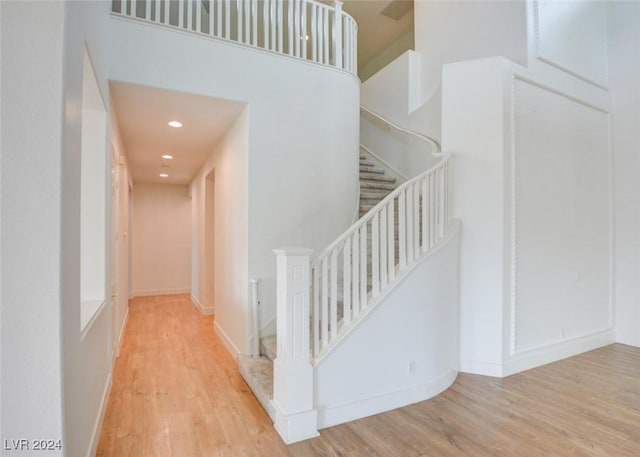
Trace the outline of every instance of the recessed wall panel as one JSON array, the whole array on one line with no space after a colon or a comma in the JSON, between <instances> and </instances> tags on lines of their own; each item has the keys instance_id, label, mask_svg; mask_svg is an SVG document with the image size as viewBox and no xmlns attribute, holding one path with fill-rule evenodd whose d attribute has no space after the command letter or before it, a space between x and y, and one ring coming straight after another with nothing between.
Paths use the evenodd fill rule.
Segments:
<instances>
[{"instance_id":1,"label":"recessed wall panel","mask_svg":"<svg viewBox=\"0 0 640 457\"><path fill-rule=\"evenodd\" d=\"M527 81L514 79L513 134L512 154L515 190L513 273L515 284L512 308L515 325L515 353L596 332L609 326L610 294L610 158L608 113Z\"/></svg>"}]
</instances>

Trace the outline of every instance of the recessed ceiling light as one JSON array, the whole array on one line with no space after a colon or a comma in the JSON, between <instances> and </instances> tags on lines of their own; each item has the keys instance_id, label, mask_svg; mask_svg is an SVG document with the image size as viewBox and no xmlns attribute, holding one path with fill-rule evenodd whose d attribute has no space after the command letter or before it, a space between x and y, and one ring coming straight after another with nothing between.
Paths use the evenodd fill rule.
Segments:
<instances>
[{"instance_id":1,"label":"recessed ceiling light","mask_svg":"<svg viewBox=\"0 0 640 457\"><path fill-rule=\"evenodd\" d=\"M166 155L162 155L163 160L164 159L168 159L167 160L173 159L173 156L168 154L164 154Z\"/></svg>"},{"instance_id":2,"label":"recessed ceiling light","mask_svg":"<svg viewBox=\"0 0 640 457\"><path fill-rule=\"evenodd\" d=\"M159 176L163 178L167 178L169 175L165 173L161 173Z\"/></svg>"},{"instance_id":3,"label":"recessed ceiling light","mask_svg":"<svg viewBox=\"0 0 640 457\"><path fill-rule=\"evenodd\" d=\"M168 122L168 125L175 128L179 128L182 127L183 124L181 122L177 121L173 120L175 121L172 121Z\"/></svg>"}]
</instances>

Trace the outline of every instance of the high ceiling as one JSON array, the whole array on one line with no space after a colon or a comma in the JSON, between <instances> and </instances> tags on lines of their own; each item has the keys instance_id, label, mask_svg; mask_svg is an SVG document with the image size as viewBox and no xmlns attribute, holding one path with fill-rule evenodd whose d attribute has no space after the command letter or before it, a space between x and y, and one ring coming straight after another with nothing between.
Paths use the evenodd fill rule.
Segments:
<instances>
[{"instance_id":1,"label":"high ceiling","mask_svg":"<svg viewBox=\"0 0 640 457\"><path fill-rule=\"evenodd\" d=\"M243 109L246 104L202 96L132 84L112 81L110 87L118 123L134 181L179 184L188 184L210 154L214 147ZM170 127L167 122L177 119L184 125L180 128ZM171 160L161 158L166 154L173 156ZM159 177L160 173L169 174L167 178Z\"/></svg>"},{"instance_id":2,"label":"high ceiling","mask_svg":"<svg viewBox=\"0 0 640 457\"><path fill-rule=\"evenodd\" d=\"M414 16L412 7L396 21L379 13L392 3L400 7L399 3L408 3L413 4L413 0L344 0L344 10L352 16L358 25L358 67L362 66L378 55L404 34L413 29Z\"/></svg>"}]
</instances>

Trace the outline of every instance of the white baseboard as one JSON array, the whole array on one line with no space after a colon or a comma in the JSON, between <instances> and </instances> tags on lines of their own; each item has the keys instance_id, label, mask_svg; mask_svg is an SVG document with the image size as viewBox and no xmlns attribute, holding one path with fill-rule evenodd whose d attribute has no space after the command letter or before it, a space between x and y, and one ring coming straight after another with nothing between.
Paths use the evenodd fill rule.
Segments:
<instances>
[{"instance_id":1,"label":"white baseboard","mask_svg":"<svg viewBox=\"0 0 640 457\"><path fill-rule=\"evenodd\" d=\"M116 357L119 357L121 349L123 339L128 321L129 313L129 308L128 305L126 311L122 326L121 327L119 332L118 339L116 347Z\"/></svg>"},{"instance_id":2,"label":"white baseboard","mask_svg":"<svg viewBox=\"0 0 640 457\"><path fill-rule=\"evenodd\" d=\"M240 353L241 353L228 336L224 330L220 327L216 321L214 321L214 328L215 332L219 337L227 349L231 354L236 362Z\"/></svg>"},{"instance_id":3,"label":"white baseboard","mask_svg":"<svg viewBox=\"0 0 640 457\"><path fill-rule=\"evenodd\" d=\"M573 338L556 343L543 347L522 352L511 357L503 364L502 372L502 376L508 376L526 370L540 366L583 353L615 342L615 332L612 328Z\"/></svg>"},{"instance_id":4,"label":"white baseboard","mask_svg":"<svg viewBox=\"0 0 640 457\"><path fill-rule=\"evenodd\" d=\"M460 360L460 372L479 375L495 377L502 377L502 364L493 362L478 361L470 360Z\"/></svg>"},{"instance_id":5,"label":"white baseboard","mask_svg":"<svg viewBox=\"0 0 640 457\"><path fill-rule=\"evenodd\" d=\"M622 332L618 331L616 337L616 342L618 343L636 347L640 347L640 332L636 333L622 334Z\"/></svg>"},{"instance_id":6,"label":"white baseboard","mask_svg":"<svg viewBox=\"0 0 640 457\"><path fill-rule=\"evenodd\" d=\"M202 315L213 315L214 313L214 307L212 306L204 306L198 299L198 298L193 295L190 296L191 300L194 305Z\"/></svg>"},{"instance_id":7,"label":"white baseboard","mask_svg":"<svg viewBox=\"0 0 640 457\"><path fill-rule=\"evenodd\" d=\"M133 295L136 297L141 296L168 295L181 294L186 294L191 292L191 288L169 288L167 289L145 289L133 291Z\"/></svg>"},{"instance_id":8,"label":"white baseboard","mask_svg":"<svg viewBox=\"0 0 640 457\"><path fill-rule=\"evenodd\" d=\"M90 446L88 450L87 457L94 457L96 454L100 431L106 414L106 409L112 386L112 374L110 373L107 378L107 380L101 401L99 413L94 426L90 442Z\"/></svg>"},{"instance_id":9,"label":"white baseboard","mask_svg":"<svg viewBox=\"0 0 640 457\"><path fill-rule=\"evenodd\" d=\"M402 390L373 397L347 404L320 409L318 409L318 428L320 429L329 427L405 406L411 404L429 399L447 389L455 380L457 376L457 371L452 370L434 379L427 383Z\"/></svg>"}]
</instances>

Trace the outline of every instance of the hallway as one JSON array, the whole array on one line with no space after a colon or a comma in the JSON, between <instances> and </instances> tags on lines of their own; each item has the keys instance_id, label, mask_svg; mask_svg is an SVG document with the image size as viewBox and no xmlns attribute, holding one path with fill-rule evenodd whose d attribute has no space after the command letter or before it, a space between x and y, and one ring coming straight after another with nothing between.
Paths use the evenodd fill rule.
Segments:
<instances>
[{"instance_id":1,"label":"hallway","mask_svg":"<svg viewBox=\"0 0 640 457\"><path fill-rule=\"evenodd\" d=\"M214 333L211 316L201 316L191 303L188 294L137 298L131 301L128 322L122 350L114 371L114 382L98 447L98 457L138 457L289 456L302 457L325 456L389 457L448 456L539 457L556 456L640 456L640 439L637 432L640 419L640 349L616 344L502 379L460 374L451 388L433 399L367 418L322 430L321 437L289 446L283 444L268 417L240 376L235 362Z\"/></svg>"},{"instance_id":2,"label":"hallway","mask_svg":"<svg viewBox=\"0 0 640 457\"><path fill-rule=\"evenodd\" d=\"M222 456L259 456L258 448L269 449L271 455L286 455L286 447L282 444L269 419L240 376L234 361L213 331L212 316L201 316L191 303L188 295L168 295L164 296L134 298L130 303L129 318L120 357L116 363L112 390L99 442L97 456L103 457Z\"/></svg>"}]
</instances>

